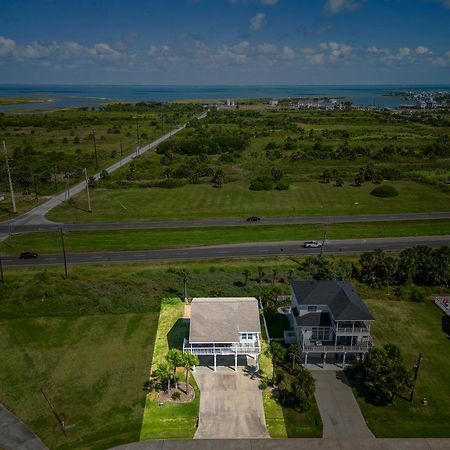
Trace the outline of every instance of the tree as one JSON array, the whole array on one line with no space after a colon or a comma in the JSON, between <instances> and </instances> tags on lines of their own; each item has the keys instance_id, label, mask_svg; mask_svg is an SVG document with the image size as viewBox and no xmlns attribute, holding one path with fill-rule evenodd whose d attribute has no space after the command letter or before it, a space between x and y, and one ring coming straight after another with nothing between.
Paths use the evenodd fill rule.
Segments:
<instances>
[{"instance_id":1,"label":"tree","mask_svg":"<svg viewBox=\"0 0 450 450\"><path fill-rule=\"evenodd\" d=\"M250 274L250 270L249 269L245 269L243 272L244 278L244 285L247 285Z\"/></svg>"},{"instance_id":2,"label":"tree","mask_svg":"<svg viewBox=\"0 0 450 450\"><path fill-rule=\"evenodd\" d=\"M275 284L278 273L278 270L277 269L273 269L272 274L272 287Z\"/></svg>"},{"instance_id":3,"label":"tree","mask_svg":"<svg viewBox=\"0 0 450 450\"><path fill-rule=\"evenodd\" d=\"M90 176L88 179L88 187L91 188L95 188L96 186L96 180L94 176Z\"/></svg>"},{"instance_id":4,"label":"tree","mask_svg":"<svg viewBox=\"0 0 450 450\"><path fill-rule=\"evenodd\" d=\"M326 169L322 172L321 178L324 183L329 183L331 178L331 174L330 170Z\"/></svg>"},{"instance_id":5,"label":"tree","mask_svg":"<svg viewBox=\"0 0 450 450\"><path fill-rule=\"evenodd\" d=\"M166 390L169 394L171 381L173 374L173 370L171 364L168 362L164 361L158 365L156 370L154 371L154 375L157 377L161 384L162 385L166 384L167 388Z\"/></svg>"},{"instance_id":6,"label":"tree","mask_svg":"<svg viewBox=\"0 0 450 450\"><path fill-rule=\"evenodd\" d=\"M289 269L287 277L289 282L290 285L294 276L295 272L293 269Z\"/></svg>"},{"instance_id":7,"label":"tree","mask_svg":"<svg viewBox=\"0 0 450 450\"><path fill-rule=\"evenodd\" d=\"M280 169L276 168L272 168L271 171L272 178L275 183L279 183L282 179L284 175L283 171Z\"/></svg>"},{"instance_id":8,"label":"tree","mask_svg":"<svg viewBox=\"0 0 450 450\"><path fill-rule=\"evenodd\" d=\"M186 394L188 394L189 378L189 374L193 367L199 364L199 361L197 356L190 353L183 353L183 357L182 360L183 366L186 372Z\"/></svg>"},{"instance_id":9,"label":"tree","mask_svg":"<svg viewBox=\"0 0 450 450\"><path fill-rule=\"evenodd\" d=\"M354 180L354 185L360 187L364 180L364 178L361 173L357 173Z\"/></svg>"},{"instance_id":10,"label":"tree","mask_svg":"<svg viewBox=\"0 0 450 450\"><path fill-rule=\"evenodd\" d=\"M344 186L344 182L342 178L338 177L337 179L336 177L335 185L338 187L342 187Z\"/></svg>"},{"instance_id":11,"label":"tree","mask_svg":"<svg viewBox=\"0 0 450 450\"><path fill-rule=\"evenodd\" d=\"M360 280L373 288L378 288L392 284L396 278L397 266L396 262L393 257L387 256L382 249L377 249L373 251L364 253L360 256L359 261L361 266L360 273Z\"/></svg>"},{"instance_id":12,"label":"tree","mask_svg":"<svg viewBox=\"0 0 450 450\"><path fill-rule=\"evenodd\" d=\"M106 170L102 170L100 174L100 179L104 180L109 178L109 174Z\"/></svg>"},{"instance_id":13,"label":"tree","mask_svg":"<svg viewBox=\"0 0 450 450\"><path fill-rule=\"evenodd\" d=\"M361 392L368 400L377 405L385 405L393 402L394 396L405 392L412 386L412 379L411 375L404 365L400 350L395 345L389 344L382 348L374 347L366 354L364 359L359 361L355 360L346 368L346 375L354 382Z\"/></svg>"},{"instance_id":14,"label":"tree","mask_svg":"<svg viewBox=\"0 0 450 450\"><path fill-rule=\"evenodd\" d=\"M291 359L292 363L292 370L293 372L296 364L296 363L300 361L300 353L299 346L296 344L291 344L288 349L288 354Z\"/></svg>"},{"instance_id":15,"label":"tree","mask_svg":"<svg viewBox=\"0 0 450 450\"><path fill-rule=\"evenodd\" d=\"M173 377L175 382L175 386L177 389L178 385L177 383L176 372L177 368L183 366L183 353L182 351L178 349L173 348L169 350L169 351L166 358L169 363L171 364L173 371Z\"/></svg>"},{"instance_id":16,"label":"tree","mask_svg":"<svg viewBox=\"0 0 450 450\"><path fill-rule=\"evenodd\" d=\"M212 182L215 188L220 188L223 186L224 182L225 175L223 171L224 170L218 169L215 173L212 179Z\"/></svg>"},{"instance_id":17,"label":"tree","mask_svg":"<svg viewBox=\"0 0 450 450\"><path fill-rule=\"evenodd\" d=\"M270 351L272 358L273 366L273 370L272 377L275 381L275 374L277 366L281 361L283 361L285 354L285 348L279 343L275 341L271 341L270 344Z\"/></svg>"},{"instance_id":18,"label":"tree","mask_svg":"<svg viewBox=\"0 0 450 450\"><path fill-rule=\"evenodd\" d=\"M188 290L187 285L189 277L189 273L186 269L182 269L179 273L180 277L182 278L183 284L183 298L184 302L188 303Z\"/></svg>"},{"instance_id":19,"label":"tree","mask_svg":"<svg viewBox=\"0 0 450 450\"><path fill-rule=\"evenodd\" d=\"M315 389L315 383L314 379L309 371L301 366L298 365L296 369L294 379L291 385L292 394L292 398L294 405L296 409L302 412L309 410L311 406L312 397L313 397Z\"/></svg>"},{"instance_id":20,"label":"tree","mask_svg":"<svg viewBox=\"0 0 450 450\"><path fill-rule=\"evenodd\" d=\"M260 266L258 268L258 283L260 284L262 283L263 275L264 275L263 268L264 267Z\"/></svg>"}]
</instances>

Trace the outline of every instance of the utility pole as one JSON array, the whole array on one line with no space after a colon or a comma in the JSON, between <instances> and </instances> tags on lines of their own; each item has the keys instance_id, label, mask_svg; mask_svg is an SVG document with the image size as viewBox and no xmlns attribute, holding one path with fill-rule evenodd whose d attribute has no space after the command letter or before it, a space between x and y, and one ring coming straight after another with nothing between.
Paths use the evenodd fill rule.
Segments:
<instances>
[{"instance_id":1,"label":"utility pole","mask_svg":"<svg viewBox=\"0 0 450 450\"><path fill-rule=\"evenodd\" d=\"M3 284L4 282L4 276L3 272L2 257L0 252L0 280Z\"/></svg>"},{"instance_id":2,"label":"utility pole","mask_svg":"<svg viewBox=\"0 0 450 450\"><path fill-rule=\"evenodd\" d=\"M91 205L90 194L89 189L89 185L87 172L87 168L84 169L86 184L86 188L88 204L88 212L90 213L92 212Z\"/></svg>"},{"instance_id":3,"label":"utility pole","mask_svg":"<svg viewBox=\"0 0 450 450\"><path fill-rule=\"evenodd\" d=\"M7 172L8 179L10 191L13 210L13 213L16 214L17 212L13 187L10 170L8 157L6 144L4 140L3 142L3 147Z\"/></svg>"},{"instance_id":4,"label":"utility pole","mask_svg":"<svg viewBox=\"0 0 450 450\"><path fill-rule=\"evenodd\" d=\"M327 219L327 221L325 225L324 234L321 248L320 253L320 257L322 257L324 250L325 245L328 232L329 223L329 219Z\"/></svg>"},{"instance_id":5,"label":"utility pole","mask_svg":"<svg viewBox=\"0 0 450 450\"><path fill-rule=\"evenodd\" d=\"M122 165L123 153L123 144L121 140L120 142L120 166Z\"/></svg>"},{"instance_id":6,"label":"utility pole","mask_svg":"<svg viewBox=\"0 0 450 450\"><path fill-rule=\"evenodd\" d=\"M410 396L410 402L412 402L414 397L415 391L415 387L419 371L421 364L422 358L422 354L420 353L419 352L416 363L414 367L413 383L412 390Z\"/></svg>"},{"instance_id":7,"label":"utility pole","mask_svg":"<svg viewBox=\"0 0 450 450\"><path fill-rule=\"evenodd\" d=\"M94 128L92 131L93 138L94 150L95 160L96 168L97 170L99 169L98 160L97 149L96 140L96 136Z\"/></svg>"},{"instance_id":8,"label":"utility pole","mask_svg":"<svg viewBox=\"0 0 450 450\"><path fill-rule=\"evenodd\" d=\"M164 119L163 108L163 104L161 104L161 132L163 136L164 134Z\"/></svg>"},{"instance_id":9,"label":"utility pole","mask_svg":"<svg viewBox=\"0 0 450 450\"><path fill-rule=\"evenodd\" d=\"M68 273L67 264L66 253L65 249L64 236L63 230L64 229L60 228L60 232L62 247L64 264L65 278L66 279L67 279Z\"/></svg>"},{"instance_id":10,"label":"utility pole","mask_svg":"<svg viewBox=\"0 0 450 450\"><path fill-rule=\"evenodd\" d=\"M139 152L140 144L140 129L139 118L137 118L136 128L136 132L137 142L138 150Z\"/></svg>"},{"instance_id":11,"label":"utility pole","mask_svg":"<svg viewBox=\"0 0 450 450\"><path fill-rule=\"evenodd\" d=\"M53 169L54 173L54 181L55 191L56 193L58 189L57 180L56 166L55 165Z\"/></svg>"},{"instance_id":12,"label":"utility pole","mask_svg":"<svg viewBox=\"0 0 450 450\"><path fill-rule=\"evenodd\" d=\"M34 173L32 176L34 188L35 194L35 199L37 203L39 200L37 189L36 177Z\"/></svg>"}]
</instances>

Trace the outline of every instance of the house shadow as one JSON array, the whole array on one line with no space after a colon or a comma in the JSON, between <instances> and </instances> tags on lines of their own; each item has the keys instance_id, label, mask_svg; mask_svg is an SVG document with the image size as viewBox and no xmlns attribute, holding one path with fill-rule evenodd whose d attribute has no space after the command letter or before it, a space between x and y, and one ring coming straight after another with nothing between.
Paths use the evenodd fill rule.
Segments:
<instances>
[{"instance_id":1,"label":"house shadow","mask_svg":"<svg viewBox=\"0 0 450 450\"><path fill-rule=\"evenodd\" d=\"M189 327L190 319L180 318L175 323L169 331L167 335L167 340L169 349L175 348L182 349L183 343L184 338L188 339L189 333Z\"/></svg>"}]
</instances>

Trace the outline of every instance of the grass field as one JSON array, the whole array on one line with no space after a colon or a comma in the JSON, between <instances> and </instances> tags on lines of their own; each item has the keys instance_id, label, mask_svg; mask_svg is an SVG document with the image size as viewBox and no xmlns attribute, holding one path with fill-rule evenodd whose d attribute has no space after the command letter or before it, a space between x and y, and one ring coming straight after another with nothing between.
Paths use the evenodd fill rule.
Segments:
<instances>
[{"instance_id":1,"label":"grass field","mask_svg":"<svg viewBox=\"0 0 450 450\"><path fill-rule=\"evenodd\" d=\"M240 217L245 218L251 215L266 217L274 216L359 214L373 214L411 212L446 211L450 202L450 194L442 192L435 188L407 181L390 182L399 192L399 198L378 198L368 195L375 186L368 183L360 187L346 186L341 188L317 182L294 183L289 191L267 191L261 192L249 191L247 183L240 182L230 183L219 189L203 184L186 186L173 189L149 188L117 190L96 189L92 194L92 213L86 213L86 202L84 193L76 197L74 205L61 206L50 212L47 218L54 221L74 223L81 222L146 220L157 219L186 219L220 217Z\"/></svg>"},{"instance_id":2,"label":"grass field","mask_svg":"<svg viewBox=\"0 0 450 450\"><path fill-rule=\"evenodd\" d=\"M197 228L183 229L165 229L124 231L109 231L65 232L65 239L66 250L70 252L136 250L168 248L250 242L266 242L315 239L319 240L323 239L324 226L320 224L315 225L257 226ZM429 221L410 221L371 223L349 223L329 225L327 239L354 239L358 238L445 235L450 233L450 220L433 220ZM31 233L23 235L18 235L0 243L1 253L16 255L23 251L34 251L41 254L50 253L56 253L61 251L61 242L59 232L51 233Z\"/></svg>"},{"instance_id":3,"label":"grass field","mask_svg":"<svg viewBox=\"0 0 450 450\"><path fill-rule=\"evenodd\" d=\"M450 385L448 381L450 370L450 342L441 329L441 314L430 300L421 304L380 299L374 299L378 294L374 292L372 299L366 300L369 307L374 316L373 335L377 345L393 343L399 346L404 356L407 367L412 368L419 353L423 356L422 365L419 373L414 401L410 403L397 397L392 406L378 407L368 404L363 399L357 398L363 413L370 428L378 438L395 437L450 437ZM428 406L424 406L420 403L424 397L428 400Z\"/></svg>"},{"instance_id":4,"label":"grass field","mask_svg":"<svg viewBox=\"0 0 450 450\"><path fill-rule=\"evenodd\" d=\"M190 381L196 392L196 397L191 403L167 403L159 407L158 393L153 392L147 395L140 436L140 440L157 439L163 439L192 438L196 430L196 424L199 412L200 393L192 375ZM183 320L184 306L180 299L168 300L162 301L154 352L151 366L153 370L164 360L169 348L178 348L182 347L183 338L188 336L188 320Z\"/></svg>"}]
</instances>

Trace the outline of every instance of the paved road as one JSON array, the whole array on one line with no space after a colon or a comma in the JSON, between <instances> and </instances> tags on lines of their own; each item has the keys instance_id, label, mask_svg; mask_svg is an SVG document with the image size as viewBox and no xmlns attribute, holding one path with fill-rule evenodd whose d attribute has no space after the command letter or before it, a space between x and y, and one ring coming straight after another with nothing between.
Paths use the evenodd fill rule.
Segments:
<instances>
[{"instance_id":1,"label":"paved road","mask_svg":"<svg viewBox=\"0 0 450 450\"><path fill-rule=\"evenodd\" d=\"M290 241L284 242L234 244L174 249L103 252L69 253L67 257L68 264L103 263L172 261L208 259L286 256L305 255L316 255L320 253L320 249L306 249L302 247L303 241ZM450 245L450 236L435 236L431 237L382 238L370 239L342 240L327 241L324 252L326 254L346 254L359 253L380 248L390 251L399 251L417 245L427 245L431 247L438 247ZM42 255L35 259L27 260L21 260L16 256L3 256L3 262L4 266L24 266L60 264L63 260L61 254Z\"/></svg>"},{"instance_id":2,"label":"paved road","mask_svg":"<svg viewBox=\"0 0 450 450\"><path fill-rule=\"evenodd\" d=\"M66 193L64 192L54 196L49 200L18 217L1 223L2 225L7 227L5 232L8 232L8 225L15 226L31 226L51 224L44 216L51 210L62 203L66 200ZM141 155L151 149L183 130L186 126L186 123L159 138L151 143L137 149L137 151L130 154L105 169L109 173L116 171L124 165L131 162L135 157ZM69 197L72 197L86 188L86 183L83 181L71 187L70 186ZM206 111L198 117L200 119L206 117L207 113ZM98 180L100 177L100 171L93 176Z\"/></svg>"},{"instance_id":3,"label":"paved road","mask_svg":"<svg viewBox=\"0 0 450 450\"><path fill-rule=\"evenodd\" d=\"M322 420L323 426L323 438L346 439L373 439L374 436L367 426L359 407L343 371L315 370L311 372L316 384L315 397Z\"/></svg>"},{"instance_id":4,"label":"paved road","mask_svg":"<svg viewBox=\"0 0 450 450\"><path fill-rule=\"evenodd\" d=\"M200 402L199 425L194 439L261 438L269 438L266 427L262 396L259 386L260 381L258 377L251 378L248 370L254 370L254 366L239 366L237 374L233 369L218 365L216 373L208 367L197 366L194 376L201 393ZM230 365L234 365L234 357L230 356ZM224 357L220 357L225 363Z\"/></svg>"},{"instance_id":5,"label":"paved road","mask_svg":"<svg viewBox=\"0 0 450 450\"><path fill-rule=\"evenodd\" d=\"M259 222L246 222L246 218L220 219L180 220L156 221L118 222L109 223L105 222L70 224L60 224L51 222L41 223L5 222L0 223L0 233L8 233L54 231L62 228L68 231L110 230L151 229L174 228L212 227L252 225L250 226L273 225L293 225L327 223L358 223L394 221L432 220L443 219L450 219L450 211L448 212L410 213L388 214L360 215L316 216L308 216L274 217L264 218Z\"/></svg>"},{"instance_id":6,"label":"paved road","mask_svg":"<svg viewBox=\"0 0 450 450\"><path fill-rule=\"evenodd\" d=\"M9 450L47 450L47 448L39 438L21 421L1 404L0 405L0 449Z\"/></svg>"},{"instance_id":7,"label":"paved road","mask_svg":"<svg viewBox=\"0 0 450 450\"><path fill-rule=\"evenodd\" d=\"M169 441L165 440L153 441L143 441L120 446L113 448L116 450L450 450L450 439L266 439L256 440L242 439L240 440L183 440Z\"/></svg>"}]
</instances>

